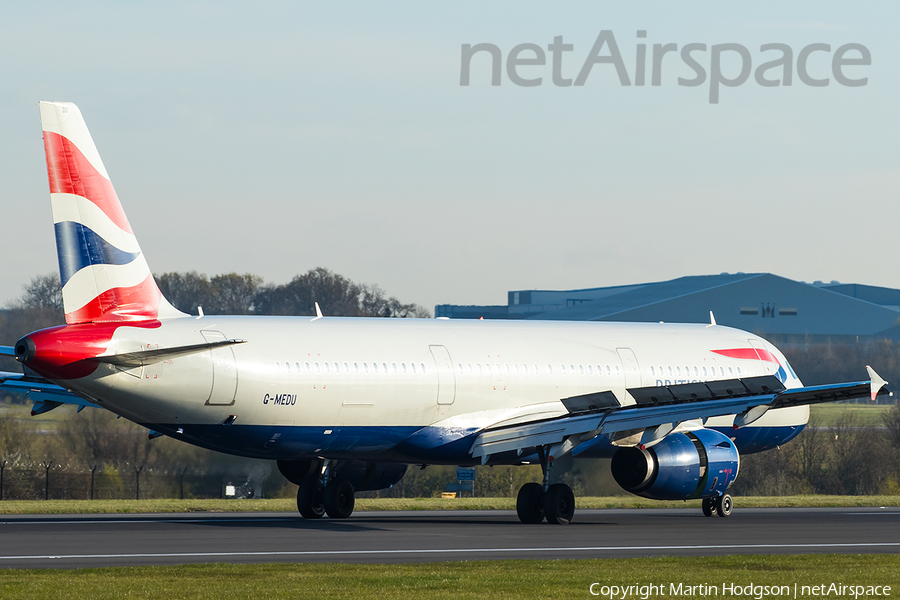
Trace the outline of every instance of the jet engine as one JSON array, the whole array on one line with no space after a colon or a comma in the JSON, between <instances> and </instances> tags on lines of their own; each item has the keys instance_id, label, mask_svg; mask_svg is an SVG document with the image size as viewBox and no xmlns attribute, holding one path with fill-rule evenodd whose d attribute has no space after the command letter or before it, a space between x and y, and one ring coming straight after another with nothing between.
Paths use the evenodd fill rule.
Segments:
<instances>
[{"instance_id":1,"label":"jet engine","mask_svg":"<svg viewBox=\"0 0 900 600\"><path fill-rule=\"evenodd\" d=\"M619 448L612 459L611 466L613 477L620 486L627 491L643 497L659 500L681 500L722 496L738 476L740 456L733 442L723 434L711 429L701 429L670 434L650 448L626 447Z\"/></svg>"}]
</instances>

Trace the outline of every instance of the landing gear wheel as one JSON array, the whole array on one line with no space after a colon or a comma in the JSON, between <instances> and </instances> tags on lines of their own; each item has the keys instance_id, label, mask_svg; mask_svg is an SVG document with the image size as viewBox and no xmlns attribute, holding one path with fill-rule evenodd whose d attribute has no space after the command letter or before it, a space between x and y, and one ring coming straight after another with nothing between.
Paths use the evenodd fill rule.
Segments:
<instances>
[{"instance_id":1,"label":"landing gear wheel","mask_svg":"<svg viewBox=\"0 0 900 600\"><path fill-rule=\"evenodd\" d=\"M354 489L351 483L345 479L337 479L328 484L325 488L324 493L324 509L330 518L335 519L342 519L347 518L352 514L355 503Z\"/></svg>"},{"instance_id":2,"label":"landing gear wheel","mask_svg":"<svg viewBox=\"0 0 900 600\"><path fill-rule=\"evenodd\" d=\"M727 494L724 494L716 499L716 511L719 517L727 517L731 515L733 508L733 500L731 496Z\"/></svg>"},{"instance_id":3,"label":"landing gear wheel","mask_svg":"<svg viewBox=\"0 0 900 600\"><path fill-rule=\"evenodd\" d=\"M319 519L324 515L325 511L323 488L322 483L315 479L304 481L299 485L297 496L297 504L300 514L307 519Z\"/></svg>"},{"instance_id":4,"label":"landing gear wheel","mask_svg":"<svg viewBox=\"0 0 900 600\"><path fill-rule=\"evenodd\" d=\"M702 508L703 514L707 517L713 516L717 513L716 502L716 498L702 498Z\"/></svg>"},{"instance_id":5,"label":"landing gear wheel","mask_svg":"<svg viewBox=\"0 0 900 600\"><path fill-rule=\"evenodd\" d=\"M546 493L544 501L544 513L548 523L555 524L566 524L570 523L574 515L575 507L575 500L573 492L569 486L561 483L550 485Z\"/></svg>"},{"instance_id":6,"label":"landing gear wheel","mask_svg":"<svg viewBox=\"0 0 900 600\"><path fill-rule=\"evenodd\" d=\"M534 524L541 523L544 518L544 491L543 486L537 483L532 482L523 485L518 494L516 508L518 516L521 522L529 524Z\"/></svg>"}]
</instances>

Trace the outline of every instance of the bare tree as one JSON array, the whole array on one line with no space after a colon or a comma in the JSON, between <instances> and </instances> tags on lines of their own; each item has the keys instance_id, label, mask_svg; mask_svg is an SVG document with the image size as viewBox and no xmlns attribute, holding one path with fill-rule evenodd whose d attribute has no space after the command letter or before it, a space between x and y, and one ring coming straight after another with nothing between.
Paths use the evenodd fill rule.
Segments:
<instances>
[{"instance_id":1,"label":"bare tree","mask_svg":"<svg viewBox=\"0 0 900 600\"><path fill-rule=\"evenodd\" d=\"M63 301L60 280L58 274L52 272L47 274L35 276L30 282L24 286L24 291L18 303L18 307L29 309L46 309L57 312L61 316L63 312Z\"/></svg>"},{"instance_id":2,"label":"bare tree","mask_svg":"<svg viewBox=\"0 0 900 600\"><path fill-rule=\"evenodd\" d=\"M210 280L215 292L217 301L215 305L210 307L210 312L227 315L243 315L252 313L254 300L258 290L263 284L262 277L248 273L241 275L233 272L227 274L217 275Z\"/></svg>"}]
</instances>

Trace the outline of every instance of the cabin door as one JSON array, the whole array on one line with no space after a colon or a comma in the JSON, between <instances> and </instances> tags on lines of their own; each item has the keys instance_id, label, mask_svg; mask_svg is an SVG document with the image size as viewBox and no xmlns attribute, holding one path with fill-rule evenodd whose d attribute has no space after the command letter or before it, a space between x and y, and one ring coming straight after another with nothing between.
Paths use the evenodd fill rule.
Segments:
<instances>
[{"instance_id":1,"label":"cabin door","mask_svg":"<svg viewBox=\"0 0 900 600\"><path fill-rule=\"evenodd\" d=\"M237 383L237 373L235 357L231 346L221 346L210 349L210 357L213 368L213 381L210 395L206 403L208 405L234 405ZM205 330L201 332L206 342L210 343L223 341L226 339L223 333L217 331Z\"/></svg>"},{"instance_id":2,"label":"cabin door","mask_svg":"<svg viewBox=\"0 0 900 600\"><path fill-rule=\"evenodd\" d=\"M455 397L455 375L450 355L446 347L439 345L430 345L429 347L435 363L438 379L438 386L437 403L440 405L448 405L453 404Z\"/></svg>"}]
</instances>

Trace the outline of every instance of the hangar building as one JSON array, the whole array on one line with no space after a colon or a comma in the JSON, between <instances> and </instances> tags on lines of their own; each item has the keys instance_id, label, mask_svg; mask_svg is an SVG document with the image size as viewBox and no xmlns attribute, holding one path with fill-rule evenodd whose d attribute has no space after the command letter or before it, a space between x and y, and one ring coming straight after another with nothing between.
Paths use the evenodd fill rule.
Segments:
<instances>
[{"instance_id":1,"label":"hangar building","mask_svg":"<svg viewBox=\"0 0 900 600\"><path fill-rule=\"evenodd\" d=\"M439 305L434 308L436 317L462 318L568 320L708 323L711 310L718 324L735 327L761 335L777 343L819 342L824 341L852 343L864 338L900 339L900 290L867 285L816 282L809 284L766 273L724 273L719 275L681 277L670 281L576 290L521 290L508 292L508 305L483 306Z\"/></svg>"}]
</instances>

